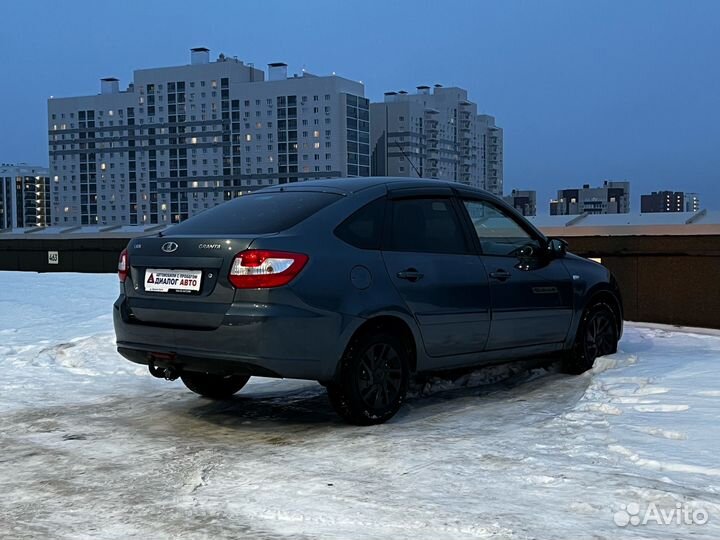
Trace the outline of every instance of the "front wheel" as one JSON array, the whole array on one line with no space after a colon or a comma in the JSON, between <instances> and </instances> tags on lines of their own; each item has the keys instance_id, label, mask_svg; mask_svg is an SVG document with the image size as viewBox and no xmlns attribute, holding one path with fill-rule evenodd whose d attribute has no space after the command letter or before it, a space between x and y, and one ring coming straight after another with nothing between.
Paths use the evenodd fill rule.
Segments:
<instances>
[{"instance_id":1,"label":"front wheel","mask_svg":"<svg viewBox=\"0 0 720 540\"><path fill-rule=\"evenodd\" d=\"M222 376L222 375L193 372L184 372L179 376L188 389L202 396L214 399L227 399L243 388L249 380L250 376L240 375Z\"/></svg>"},{"instance_id":2,"label":"front wheel","mask_svg":"<svg viewBox=\"0 0 720 540\"><path fill-rule=\"evenodd\" d=\"M567 373L574 374L580 374L592 368L596 358L616 352L618 341L618 324L613 310L606 303L597 303L586 310L581 321L574 346L562 363L562 370Z\"/></svg>"},{"instance_id":3,"label":"front wheel","mask_svg":"<svg viewBox=\"0 0 720 540\"><path fill-rule=\"evenodd\" d=\"M337 413L348 422L357 425L369 425L382 423L394 416L405 400L409 379L409 350L402 340L391 334L379 332L360 337L349 348L341 362L339 381L327 385L329 399Z\"/></svg>"}]
</instances>

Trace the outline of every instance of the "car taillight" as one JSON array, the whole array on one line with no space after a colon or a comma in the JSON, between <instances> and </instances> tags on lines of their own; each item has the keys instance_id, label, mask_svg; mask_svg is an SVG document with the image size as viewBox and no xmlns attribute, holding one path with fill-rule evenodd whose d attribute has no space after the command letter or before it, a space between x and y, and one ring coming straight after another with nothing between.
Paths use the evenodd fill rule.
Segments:
<instances>
[{"instance_id":1,"label":"car taillight","mask_svg":"<svg viewBox=\"0 0 720 540\"><path fill-rule=\"evenodd\" d=\"M246 250L236 255L229 274L229 280L233 286L240 289L257 288L270 288L283 286L289 283L302 269L308 261L308 255L288 252L261 250Z\"/></svg>"},{"instance_id":2,"label":"car taillight","mask_svg":"<svg viewBox=\"0 0 720 540\"><path fill-rule=\"evenodd\" d=\"M120 282L124 282L128 276L129 268L129 256L126 248L121 253L119 257L118 264L118 275Z\"/></svg>"}]
</instances>

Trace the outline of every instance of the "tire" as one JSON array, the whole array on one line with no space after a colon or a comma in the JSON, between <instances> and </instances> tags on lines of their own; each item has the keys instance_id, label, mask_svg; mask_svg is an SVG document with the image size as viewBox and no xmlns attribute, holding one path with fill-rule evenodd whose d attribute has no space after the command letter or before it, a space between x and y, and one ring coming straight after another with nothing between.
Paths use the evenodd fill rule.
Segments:
<instances>
[{"instance_id":1,"label":"tire","mask_svg":"<svg viewBox=\"0 0 720 540\"><path fill-rule=\"evenodd\" d=\"M581 374L592 368L596 358L616 352L618 341L618 327L615 313L606 303L596 303L586 309L578 329L576 340L571 350L563 360L561 367L563 372L571 374Z\"/></svg>"},{"instance_id":2,"label":"tire","mask_svg":"<svg viewBox=\"0 0 720 540\"><path fill-rule=\"evenodd\" d=\"M327 385L329 399L336 412L347 422L356 425L370 425L383 423L393 417L405 401L409 380L409 353L407 345L395 335L382 332L376 332L360 336L350 346L341 361L338 381Z\"/></svg>"},{"instance_id":3,"label":"tire","mask_svg":"<svg viewBox=\"0 0 720 540\"><path fill-rule=\"evenodd\" d=\"M184 372L179 376L188 389L202 396L213 399L225 399L229 398L243 388L249 380L249 376L240 375L224 376L213 374L194 372Z\"/></svg>"}]
</instances>

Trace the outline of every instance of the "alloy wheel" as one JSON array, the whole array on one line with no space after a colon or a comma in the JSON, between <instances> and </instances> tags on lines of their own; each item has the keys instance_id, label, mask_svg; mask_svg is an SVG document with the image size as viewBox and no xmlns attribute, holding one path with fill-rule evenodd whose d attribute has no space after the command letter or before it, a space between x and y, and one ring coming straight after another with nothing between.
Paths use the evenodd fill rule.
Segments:
<instances>
[{"instance_id":1,"label":"alloy wheel","mask_svg":"<svg viewBox=\"0 0 720 540\"><path fill-rule=\"evenodd\" d=\"M367 349L361 358L359 363L358 390L365 405L373 409L381 409L387 407L396 400L402 385L402 361L399 354L392 345L383 342L374 344Z\"/></svg>"},{"instance_id":2,"label":"alloy wheel","mask_svg":"<svg viewBox=\"0 0 720 540\"><path fill-rule=\"evenodd\" d=\"M611 353L615 342L615 331L613 322L606 312L600 311L593 314L587 322L585 329L585 351L587 360L592 361L601 356Z\"/></svg>"}]
</instances>

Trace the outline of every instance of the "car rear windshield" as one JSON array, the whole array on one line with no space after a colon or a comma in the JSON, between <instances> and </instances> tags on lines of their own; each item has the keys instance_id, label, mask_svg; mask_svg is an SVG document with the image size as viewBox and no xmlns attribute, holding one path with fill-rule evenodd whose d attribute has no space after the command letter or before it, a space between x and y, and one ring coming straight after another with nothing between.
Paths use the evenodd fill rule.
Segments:
<instances>
[{"instance_id":1,"label":"car rear windshield","mask_svg":"<svg viewBox=\"0 0 720 540\"><path fill-rule=\"evenodd\" d=\"M225 234L263 234L283 231L299 223L311 215L339 199L340 195L329 193L305 191L277 191L273 192L244 195L201 213L173 227L168 234L200 234L204 235Z\"/></svg>"}]
</instances>

